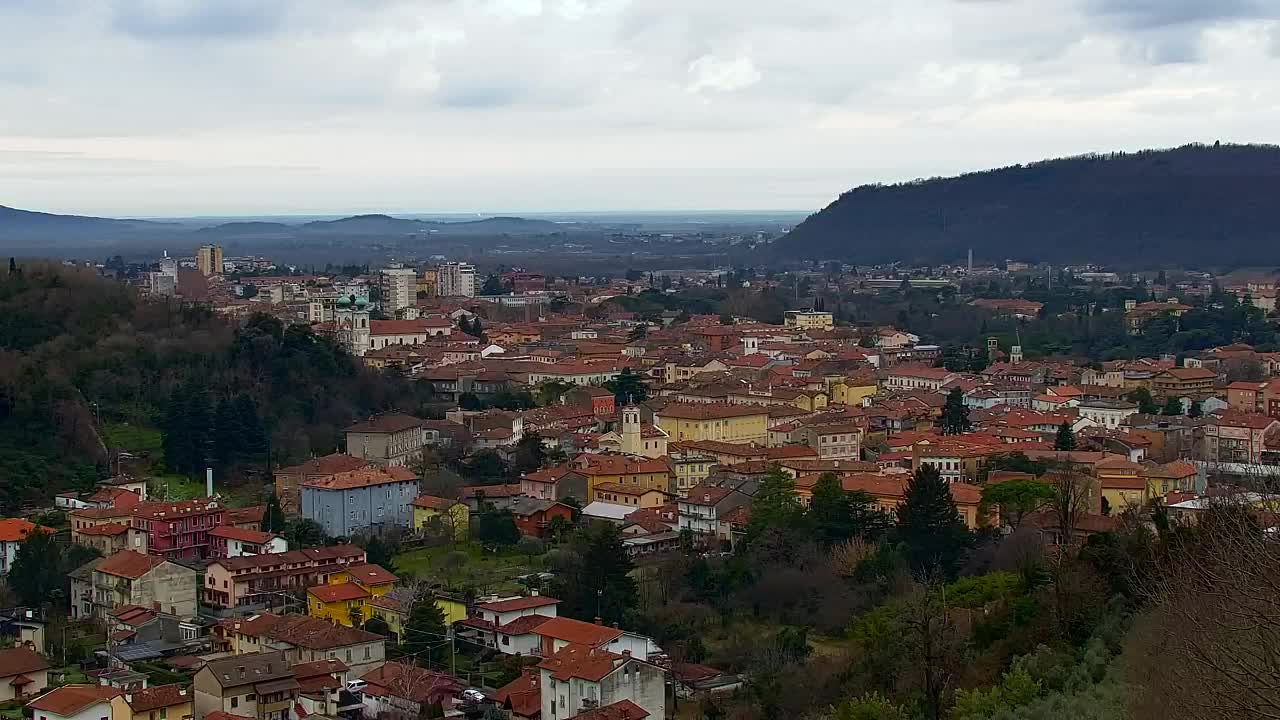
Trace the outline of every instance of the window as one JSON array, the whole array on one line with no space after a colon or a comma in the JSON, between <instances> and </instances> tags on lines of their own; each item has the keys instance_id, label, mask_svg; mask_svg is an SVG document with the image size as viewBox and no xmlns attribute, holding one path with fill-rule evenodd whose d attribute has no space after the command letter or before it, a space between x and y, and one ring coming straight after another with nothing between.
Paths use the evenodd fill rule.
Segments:
<instances>
[{"instance_id":1,"label":"window","mask_svg":"<svg viewBox=\"0 0 1280 720\"><path fill-rule=\"evenodd\" d=\"M257 697L253 694L251 693L246 695L246 700L247 702L251 702L255 700L256 698Z\"/></svg>"},{"instance_id":2,"label":"window","mask_svg":"<svg viewBox=\"0 0 1280 720\"><path fill-rule=\"evenodd\" d=\"M230 701L230 707L233 709L239 708L238 707L239 698L233 696Z\"/></svg>"},{"instance_id":3,"label":"window","mask_svg":"<svg viewBox=\"0 0 1280 720\"><path fill-rule=\"evenodd\" d=\"M350 649L347 649L345 655L347 663L352 661L352 654Z\"/></svg>"},{"instance_id":4,"label":"window","mask_svg":"<svg viewBox=\"0 0 1280 720\"><path fill-rule=\"evenodd\" d=\"M371 658L371 650L367 645L364 649L364 659L368 660L369 659Z\"/></svg>"}]
</instances>

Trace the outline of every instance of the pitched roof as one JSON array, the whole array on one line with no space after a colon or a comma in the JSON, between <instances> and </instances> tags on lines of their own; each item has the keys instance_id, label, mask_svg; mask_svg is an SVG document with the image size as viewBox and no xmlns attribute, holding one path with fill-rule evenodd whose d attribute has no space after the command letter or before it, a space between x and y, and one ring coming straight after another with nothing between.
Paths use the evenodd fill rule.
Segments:
<instances>
[{"instance_id":1,"label":"pitched roof","mask_svg":"<svg viewBox=\"0 0 1280 720\"><path fill-rule=\"evenodd\" d=\"M346 572L352 579L363 585L377 585L397 582L398 577L377 564L367 563L347 567Z\"/></svg>"},{"instance_id":2,"label":"pitched roof","mask_svg":"<svg viewBox=\"0 0 1280 720\"><path fill-rule=\"evenodd\" d=\"M293 676L293 672L289 666L284 652L260 652L229 656L208 661L202 671L207 670L222 688L240 687Z\"/></svg>"},{"instance_id":3,"label":"pitched roof","mask_svg":"<svg viewBox=\"0 0 1280 720\"><path fill-rule=\"evenodd\" d=\"M409 482L416 479L416 475L406 468L398 466L372 467L338 473L325 477L307 479L302 482L303 486L328 490L346 490L395 483Z\"/></svg>"},{"instance_id":4,"label":"pitched roof","mask_svg":"<svg viewBox=\"0 0 1280 720\"><path fill-rule=\"evenodd\" d=\"M648 712L630 700L625 699L620 701L596 708L573 716L575 720L643 720L651 716Z\"/></svg>"},{"instance_id":5,"label":"pitched roof","mask_svg":"<svg viewBox=\"0 0 1280 720\"><path fill-rule=\"evenodd\" d=\"M322 547L295 550L282 553L250 555L217 559L211 562L231 570L241 570L253 568L264 569L281 569L296 567L299 572L305 572L304 566L316 564L328 564L341 560L353 559L357 557L363 559L365 555L364 550L354 545L334 545Z\"/></svg>"},{"instance_id":6,"label":"pitched roof","mask_svg":"<svg viewBox=\"0 0 1280 720\"><path fill-rule=\"evenodd\" d=\"M98 563L96 570L107 574L130 579L138 579L166 561L162 558L155 556L141 554L131 550L122 550L104 559Z\"/></svg>"},{"instance_id":7,"label":"pitched roof","mask_svg":"<svg viewBox=\"0 0 1280 720\"><path fill-rule=\"evenodd\" d=\"M574 678L597 682L612 673L625 656L597 648L598 643L575 643L571 642L539 663L538 667L549 670L553 679L560 681L567 681ZM537 634L546 635L541 628ZM547 627L545 622L542 627Z\"/></svg>"},{"instance_id":8,"label":"pitched roof","mask_svg":"<svg viewBox=\"0 0 1280 720\"><path fill-rule=\"evenodd\" d=\"M115 536L128 531L130 526L126 524L117 522L109 522L96 525L74 529L74 534L78 535L99 536Z\"/></svg>"},{"instance_id":9,"label":"pitched roof","mask_svg":"<svg viewBox=\"0 0 1280 720\"><path fill-rule=\"evenodd\" d=\"M538 634L567 642L595 647L605 644L619 637L623 634L621 630L604 626L563 617L557 617L542 625L538 630Z\"/></svg>"},{"instance_id":10,"label":"pitched roof","mask_svg":"<svg viewBox=\"0 0 1280 720\"><path fill-rule=\"evenodd\" d=\"M302 648L313 650L325 650L363 643L381 641L382 637L373 633L332 623L313 617L298 615L279 616L268 613L262 613L238 623L238 631L247 635L265 636Z\"/></svg>"},{"instance_id":11,"label":"pitched roof","mask_svg":"<svg viewBox=\"0 0 1280 720\"><path fill-rule=\"evenodd\" d=\"M168 684L141 689L125 695L126 702L134 713L141 713L162 708L166 708L193 701L193 694L178 684Z\"/></svg>"},{"instance_id":12,"label":"pitched roof","mask_svg":"<svg viewBox=\"0 0 1280 720\"><path fill-rule=\"evenodd\" d=\"M681 498L678 502L691 505L708 506L714 506L734 491L730 488L703 485L699 485L687 490L687 497Z\"/></svg>"},{"instance_id":13,"label":"pitched roof","mask_svg":"<svg viewBox=\"0 0 1280 720\"><path fill-rule=\"evenodd\" d=\"M300 464L276 470L276 474L327 475L355 470L371 464L367 460L342 453L335 453L328 455L309 459Z\"/></svg>"},{"instance_id":14,"label":"pitched roof","mask_svg":"<svg viewBox=\"0 0 1280 720\"><path fill-rule=\"evenodd\" d=\"M767 410L764 406L756 405L712 403L670 403L660 410L655 412L656 416L676 419L705 420L767 415Z\"/></svg>"},{"instance_id":15,"label":"pitched roof","mask_svg":"<svg viewBox=\"0 0 1280 720\"><path fill-rule=\"evenodd\" d=\"M316 586L308 588L308 593L324 603L345 602L369 597L369 592L355 583L342 583Z\"/></svg>"},{"instance_id":16,"label":"pitched roof","mask_svg":"<svg viewBox=\"0 0 1280 720\"><path fill-rule=\"evenodd\" d=\"M519 617L504 625L497 627L496 631L502 634L514 636L530 634L534 632L542 625L551 619L550 617L541 615L528 615Z\"/></svg>"},{"instance_id":17,"label":"pitched roof","mask_svg":"<svg viewBox=\"0 0 1280 720\"><path fill-rule=\"evenodd\" d=\"M51 666L42 656L25 647L14 647L0 650L0 677L12 677L20 674L36 672L47 669Z\"/></svg>"},{"instance_id":18,"label":"pitched roof","mask_svg":"<svg viewBox=\"0 0 1280 720\"><path fill-rule=\"evenodd\" d=\"M480 603L475 606L479 609L499 613L503 613L549 606L558 604L562 601L555 598L539 595L515 598L485 603Z\"/></svg>"},{"instance_id":19,"label":"pitched roof","mask_svg":"<svg viewBox=\"0 0 1280 720\"><path fill-rule=\"evenodd\" d=\"M447 697L453 697L466 686L456 679L446 674L396 662L386 662L383 666L361 676L369 684L364 693L378 696L385 693L420 703L427 703L439 701Z\"/></svg>"},{"instance_id":20,"label":"pitched roof","mask_svg":"<svg viewBox=\"0 0 1280 720\"><path fill-rule=\"evenodd\" d=\"M109 686L81 684L74 684L57 688L28 703L26 707L66 717L73 715L90 706L102 702L110 702L111 698L124 694L121 690Z\"/></svg>"},{"instance_id":21,"label":"pitched roof","mask_svg":"<svg viewBox=\"0 0 1280 720\"><path fill-rule=\"evenodd\" d=\"M540 713L541 706L540 677L536 672L524 672L516 679L499 689L493 694L493 698L498 705L508 707L513 714L525 717L530 717Z\"/></svg>"},{"instance_id":22,"label":"pitched roof","mask_svg":"<svg viewBox=\"0 0 1280 720\"><path fill-rule=\"evenodd\" d=\"M423 426L423 420L406 414L398 413L388 413L370 417L368 420L354 424L346 428L345 433L395 433Z\"/></svg>"},{"instance_id":23,"label":"pitched roof","mask_svg":"<svg viewBox=\"0 0 1280 720\"><path fill-rule=\"evenodd\" d=\"M226 510L224 522L229 525L235 525L253 523L261 523L265 514L266 505L256 505L238 508L230 508Z\"/></svg>"},{"instance_id":24,"label":"pitched roof","mask_svg":"<svg viewBox=\"0 0 1280 720\"><path fill-rule=\"evenodd\" d=\"M446 510L459 503L459 501L451 499L428 495L422 495L415 499L412 504L417 507L439 510Z\"/></svg>"}]
</instances>

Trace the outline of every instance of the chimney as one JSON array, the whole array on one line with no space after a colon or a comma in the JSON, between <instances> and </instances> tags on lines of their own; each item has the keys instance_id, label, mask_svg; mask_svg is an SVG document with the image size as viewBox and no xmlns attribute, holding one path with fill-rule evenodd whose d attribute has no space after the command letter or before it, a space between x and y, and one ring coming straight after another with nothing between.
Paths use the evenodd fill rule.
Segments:
<instances>
[{"instance_id":1,"label":"chimney","mask_svg":"<svg viewBox=\"0 0 1280 720\"><path fill-rule=\"evenodd\" d=\"M597 615L594 619L594 624L602 626L604 625L602 617L598 616Z\"/></svg>"},{"instance_id":2,"label":"chimney","mask_svg":"<svg viewBox=\"0 0 1280 720\"><path fill-rule=\"evenodd\" d=\"M125 694L125 701L130 704L132 703L133 697L132 693L131 692Z\"/></svg>"},{"instance_id":3,"label":"chimney","mask_svg":"<svg viewBox=\"0 0 1280 720\"><path fill-rule=\"evenodd\" d=\"M184 688L179 688L179 696L184 698L187 694L187 690Z\"/></svg>"},{"instance_id":4,"label":"chimney","mask_svg":"<svg viewBox=\"0 0 1280 720\"><path fill-rule=\"evenodd\" d=\"M626 658L631 658L632 654L630 649L624 649L621 654Z\"/></svg>"},{"instance_id":5,"label":"chimney","mask_svg":"<svg viewBox=\"0 0 1280 720\"><path fill-rule=\"evenodd\" d=\"M530 596L533 597L537 597L540 595L540 591L536 588L532 588L530 591Z\"/></svg>"},{"instance_id":6,"label":"chimney","mask_svg":"<svg viewBox=\"0 0 1280 720\"><path fill-rule=\"evenodd\" d=\"M213 497L213 472L211 467L206 467L206 497Z\"/></svg>"}]
</instances>

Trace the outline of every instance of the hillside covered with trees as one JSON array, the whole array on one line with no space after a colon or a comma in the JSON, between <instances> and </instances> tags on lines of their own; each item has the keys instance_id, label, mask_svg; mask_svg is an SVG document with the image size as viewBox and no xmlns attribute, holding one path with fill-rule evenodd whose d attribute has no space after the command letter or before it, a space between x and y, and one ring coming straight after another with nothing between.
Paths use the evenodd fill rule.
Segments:
<instances>
[{"instance_id":1,"label":"hillside covered with trees","mask_svg":"<svg viewBox=\"0 0 1280 720\"><path fill-rule=\"evenodd\" d=\"M770 247L769 254L794 259L839 259L862 264L898 261L928 263L963 262L970 247L979 262L1001 262L1008 258L1037 261L1212 266L1280 263L1280 207L1273 201L1280 191L1280 149L1274 145L1190 145L1175 149L1064 158L962 175L890 185L865 185L850 190Z\"/></svg>"},{"instance_id":2,"label":"hillside covered with trees","mask_svg":"<svg viewBox=\"0 0 1280 720\"><path fill-rule=\"evenodd\" d=\"M342 428L354 420L388 408L416 411L430 398L422 386L394 376L367 371L331 341L264 315L255 315L236 327L202 307L141 298L132 288L99 278L91 271L56 265L30 265L0 272L0 513L13 516L29 505L47 503L56 492L88 488L116 467L119 449L111 441L111 434L164 435L158 460L169 473L199 477L205 464L214 466L220 478L235 480L264 470L269 460L279 464L337 450Z\"/></svg>"}]
</instances>

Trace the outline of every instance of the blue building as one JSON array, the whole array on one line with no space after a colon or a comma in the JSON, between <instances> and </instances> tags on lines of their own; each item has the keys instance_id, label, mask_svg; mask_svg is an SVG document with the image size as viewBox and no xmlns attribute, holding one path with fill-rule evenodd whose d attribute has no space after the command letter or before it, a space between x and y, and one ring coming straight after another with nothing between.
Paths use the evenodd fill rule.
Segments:
<instances>
[{"instance_id":1,"label":"blue building","mask_svg":"<svg viewBox=\"0 0 1280 720\"><path fill-rule=\"evenodd\" d=\"M356 534L381 532L394 527L409 528L412 523L412 503L418 495L418 478L405 467L366 468L305 480L301 486L301 517L316 521L330 536L349 536Z\"/></svg>"}]
</instances>

